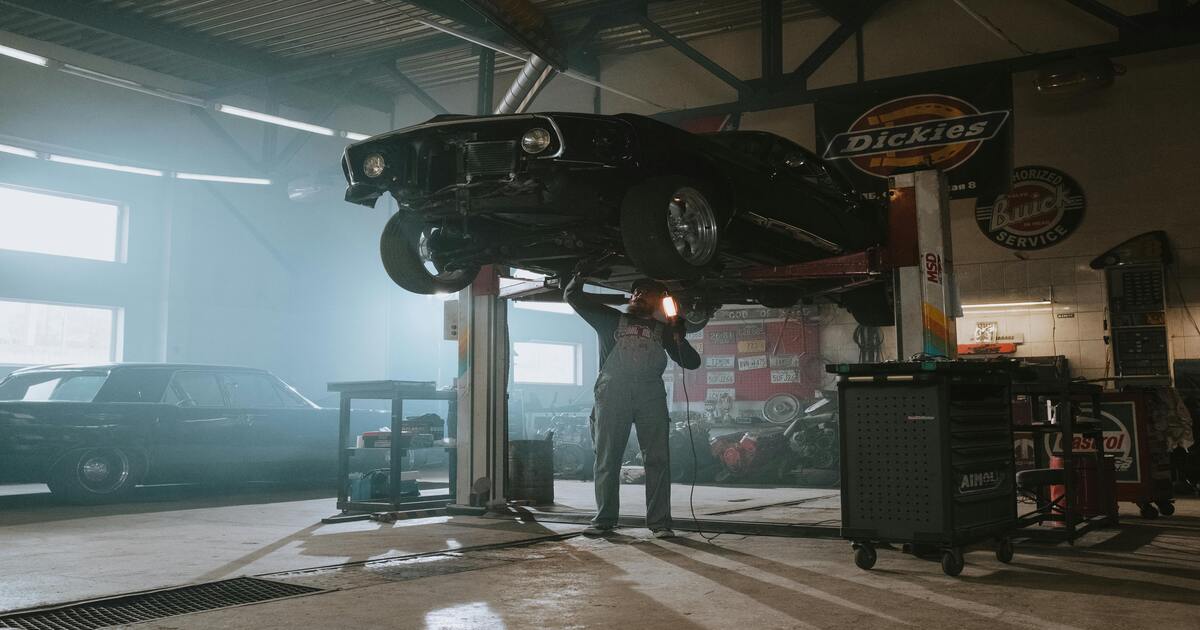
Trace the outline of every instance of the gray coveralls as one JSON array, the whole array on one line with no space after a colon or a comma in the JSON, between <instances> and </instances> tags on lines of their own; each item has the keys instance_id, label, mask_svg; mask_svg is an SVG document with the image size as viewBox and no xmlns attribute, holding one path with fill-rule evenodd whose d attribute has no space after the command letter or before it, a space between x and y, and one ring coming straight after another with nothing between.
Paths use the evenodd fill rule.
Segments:
<instances>
[{"instance_id":1,"label":"gray coveralls","mask_svg":"<svg viewBox=\"0 0 1200 630\"><path fill-rule=\"evenodd\" d=\"M619 512L620 469L632 425L636 426L638 443L641 448L646 477L646 526L653 530L671 527L670 502L671 479L668 441L670 424L662 376L667 365L667 355L663 348L664 325L659 322L622 315L614 335L615 345L601 368L595 387L595 404L592 422L592 434L596 452L595 467L595 495L598 511L592 522L598 527L615 527Z\"/></svg>"},{"instance_id":2,"label":"gray coveralls","mask_svg":"<svg viewBox=\"0 0 1200 630\"><path fill-rule=\"evenodd\" d=\"M661 321L627 315L587 297L579 280L575 279L566 288L564 295L567 301L597 332L600 337L602 364L595 386L595 404L592 416L592 435L596 454L595 467L595 492L598 511L592 522L599 527L616 526L619 513L620 468L632 425L636 426L639 445L642 451L646 477L647 527L656 530L671 527L670 506L669 419L662 376L666 368L668 356L687 369L696 369L702 363L698 354L685 340L678 343Z\"/></svg>"}]
</instances>

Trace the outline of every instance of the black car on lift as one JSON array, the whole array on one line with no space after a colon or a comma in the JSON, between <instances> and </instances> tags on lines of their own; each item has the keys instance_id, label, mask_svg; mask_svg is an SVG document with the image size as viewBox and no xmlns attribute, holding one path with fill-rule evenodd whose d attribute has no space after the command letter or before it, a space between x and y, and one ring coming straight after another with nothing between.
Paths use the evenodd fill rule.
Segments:
<instances>
[{"instance_id":1,"label":"black car on lift","mask_svg":"<svg viewBox=\"0 0 1200 630\"><path fill-rule=\"evenodd\" d=\"M387 223L380 242L384 268L397 285L416 293L456 292L471 283L481 265L498 264L559 276L583 268L592 282L622 290L643 274L663 280L694 310L710 310L722 304L755 303L782 308L837 284L830 280L768 284L738 279L738 269L803 262L862 250L882 242L885 226L883 208L862 200L841 176L809 151L784 138L765 132L741 131L694 134L650 118L629 114L611 116L568 113L546 113L474 117L442 114L421 125L383 134L347 147L343 159L348 201L372 207L385 193L394 197L400 209ZM836 298L863 323L888 323L891 312L882 284L843 293Z\"/></svg>"}]
</instances>

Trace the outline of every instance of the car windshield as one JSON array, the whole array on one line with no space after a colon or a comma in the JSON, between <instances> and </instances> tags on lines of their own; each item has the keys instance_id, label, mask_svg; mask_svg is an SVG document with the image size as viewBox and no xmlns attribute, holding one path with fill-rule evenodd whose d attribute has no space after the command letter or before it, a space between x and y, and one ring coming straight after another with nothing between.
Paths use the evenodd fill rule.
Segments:
<instances>
[{"instance_id":1,"label":"car windshield","mask_svg":"<svg viewBox=\"0 0 1200 630\"><path fill-rule=\"evenodd\" d=\"M108 377L108 371L47 371L23 373L12 376L0 383L0 401L65 401L92 402Z\"/></svg>"}]
</instances>

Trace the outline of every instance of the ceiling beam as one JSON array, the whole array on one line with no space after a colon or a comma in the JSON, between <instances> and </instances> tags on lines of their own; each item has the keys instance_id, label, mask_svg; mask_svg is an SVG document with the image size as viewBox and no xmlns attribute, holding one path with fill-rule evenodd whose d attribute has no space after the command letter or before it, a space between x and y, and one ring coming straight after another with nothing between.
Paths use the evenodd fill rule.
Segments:
<instances>
[{"instance_id":1,"label":"ceiling beam","mask_svg":"<svg viewBox=\"0 0 1200 630\"><path fill-rule=\"evenodd\" d=\"M747 91L749 87L746 83L688 44L670 33L647 16L641 16L638 22L653 35L681 53L739 92Z\"/></svg>"},{"instance_id":2,"label":"ceiling beam","mask_svg":"<svg viewBox=\"0 0 1200 630\"><path fill-rule=\"evenodd\" d=\"M1065 0L1078 9L1106 22L1122 31L1135 31L1141 28L1139 24L1124 14L1097 0Z\"/></svg>"},{"instance_id":3,"label":"ceiling beam","mask_svg":"<svg viewBox=\"0 0 1200 630\"><path fill-rule=\"evenodd\" d=\"M762 78L773 81L782 75L783 59L783 23L782 0L761 0L761 54Z\"/></svg>"},{"instance_id":4,"label":"ceiling beam","mask_svg":"<svg viewBox=\"0 0 1200 630\"><path fill-rule=\"evenodd\" d=\"M387 63L382 65L390 76L401 84L407 92L411 94L427 108L435 114L443 114L450 113L446 108L413 81L405 74L395 67L394 63Z\"/></svg>"},{"instance_id":5,"label":"ceiling beam","mask_svg":"<svg viewBox=\"0 0 1200 630\"><path fill-rule=\"evenodd\" d=\"M492 0L460 0L491 23L497 26L512 39L538 57L545 60L558 71L565 71L567 67L567 55L558 42L558 38L551 21L538 7L527 0L507 0L503 2L496 2Z\"/></svg>"},{"instance_id":6,"label":"ceiling beam","mask_svg":"<svg viewBox=\"0 0 1200 630\"><path fill-rule=\"evenodd\" d=\"M1118 57L1200 44L1200 19L1187 18L1152 38L1132 38L1095 45L1020 56L999 60L845 84L810 90L798 77L784 76L782 86L773 88L760 79L748 81L752 89L750 97L721 104L663 112L653 117L669 122L677 122L693 118L723 114L759 111L817 102L823 99L837 98L905 87L999 71L1018 72L1035 70L1050 62L1081 57Z\"/></svg>"},{"instance_id":7,"label":"ceiling beam","mask_svg":"<svg viewBox=\"0 0 1200 630\"><path fill-rule=\"evenodd\" d=\"M852 4L852 11L847 18L839 21L839 25L796 69L791 75L806 80L830 58L851 36L855 36L867 21L887 0L865 0Z\"/></svg>"}]
</instances>

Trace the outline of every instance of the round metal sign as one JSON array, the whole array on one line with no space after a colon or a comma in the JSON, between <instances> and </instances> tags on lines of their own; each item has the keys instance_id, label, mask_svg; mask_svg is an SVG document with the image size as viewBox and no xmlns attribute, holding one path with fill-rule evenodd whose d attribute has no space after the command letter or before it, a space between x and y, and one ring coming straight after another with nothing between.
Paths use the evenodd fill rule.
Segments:
<instances>
[{"instance_id":1,"label":"round metal sign","mask_svg":"<svg viewBox=\"0 0 1200 630\"><path fill-rule=\"evenodd\" d=\"M976 222L982 232L995 244L1014 250L1038 250L1058 244L1077 230L1083 219L1086 206L1085 196L1077 182L1062 171L1047 166L1029 165L1014 169L1011 190L992 199L979 199L976 211Z\"/></svg>"}]
</instances>

